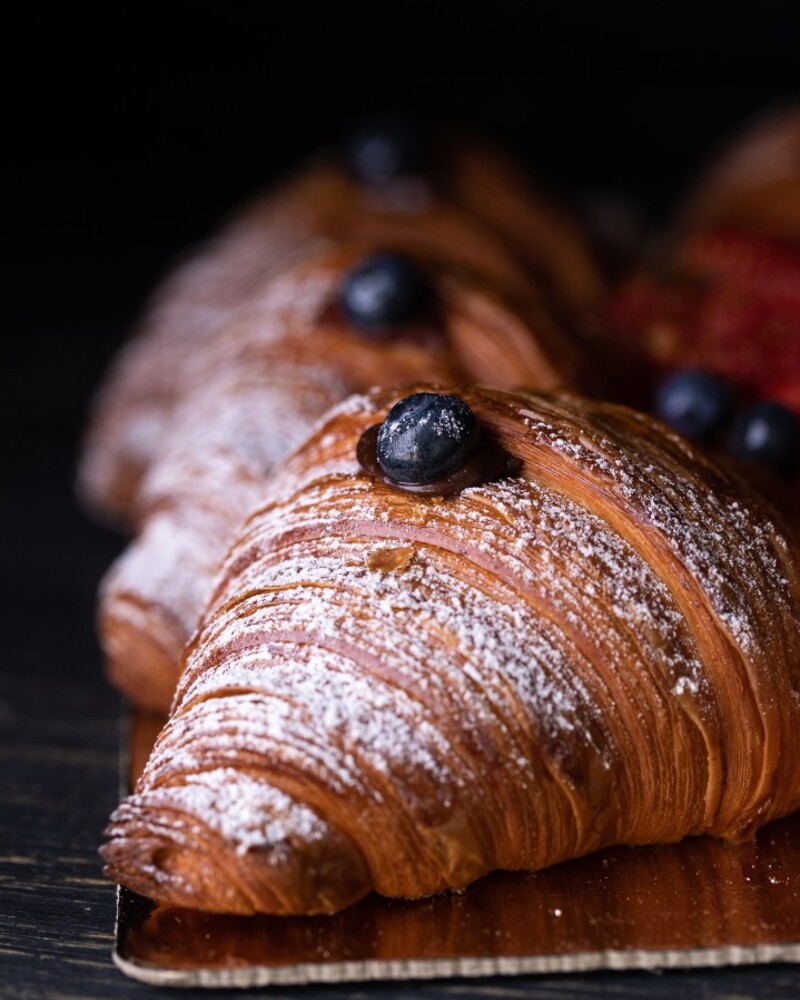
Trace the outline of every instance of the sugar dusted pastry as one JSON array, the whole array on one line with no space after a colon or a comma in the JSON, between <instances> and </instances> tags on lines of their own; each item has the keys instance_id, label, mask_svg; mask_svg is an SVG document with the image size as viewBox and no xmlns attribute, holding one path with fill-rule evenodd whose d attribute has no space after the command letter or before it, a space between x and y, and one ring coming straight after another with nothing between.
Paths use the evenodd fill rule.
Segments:
<instances>
[{"instance_id":1,"label":"sugar dusted pastry","mask_svg":"<svg viewBox=\"0 0 800 1000\"><path fill-rule=\"evenodd\" d=\"M274 275L297 259L344 244L404 252L477 274L502 295L538 295L568 323L601 293L604 282L581 235L569 218L531 185L515 164L485 144L458 138L444 139L428 152L424 163L411 162L399 139L383 136L384 156L363 155L368 135L349 164L336 159L320 160L298 176L243 207L209 242L186 258L164 281L148 306L137 333L116 360L97 399L79 470L79 489L87 504L105 517L129 525L135 522L140 480L161 453L164 440L207 350L216 351L218 341L229 334L233 314L244 308L258 310ZM397 373L387 371L383 383L397 381Z\"/></svg>"},{"instance_id":2,"label":"sugar dusted pastry","mask_svg":"<svg viewBox=\"0 0 800 1000\"><path fill-rule=\"evenodd\" d=\"M672 842L701 832L736 841L800 806L800 588L794 531L737 477L648 417L621 407L563 396L423 387L353 397L336 408L282 470L235 540L188 655L170 716L137 787L112 816L103 853L109 876L150 897L199 910L296 914L337 911L372 890L388 896L416 897L464 886L493 869L536 869L613 844Z\"/></svg>"},{"instance_id":3,"label":"sugar dusted pastry","mask_svg":"<svg viewBox=\"0 0 800 1000\"><path fill-rule=\"evenodd\" d=\"M405 382L429 377L442 381L472 380L506 386L525 384L546 388L596 385L588 357L531 295L504 293L468 268L433 259L342 246L310 253L270 281L258 299L232 313L215 336L202 341L182 374L181 399L176 400L148 469L137 485L135 506L136 537L105 578L100 595L99 628L111 680L137 704L166 712L176 685L182 652L198 621L220 563L241 522L259 501L275 464L301 442L324 411L349 393L388 381ZM165 370L174 370L165 356Z\"/></svg>"}]
</instances>

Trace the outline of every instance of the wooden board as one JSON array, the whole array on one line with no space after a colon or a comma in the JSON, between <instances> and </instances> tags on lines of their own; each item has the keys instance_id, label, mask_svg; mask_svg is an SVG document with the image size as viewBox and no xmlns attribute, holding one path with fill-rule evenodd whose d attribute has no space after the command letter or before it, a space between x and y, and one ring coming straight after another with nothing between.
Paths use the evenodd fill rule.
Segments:
<instances>
[{"instance_id":1,"label":"wooden board","mask_svg":"<svg viewBox=\"0 0 800 1000\"><path fill-rule=\"evenodd\" d=\"M126 974L151 984L210 987L463 976L582 970L714 966L777 961L800 962L800 814L765 827L754 843L733 847L709 838L693 838L676 845L613 849L535 873L495 873L463 891L417 901L388 900L374 895L332 917L298 918L220 916L158 905L126 890L120 890L115 961ZM130 774L133 778L141 769L161 720L139 716L131 729Z\"/></svg>"}]
</instances>

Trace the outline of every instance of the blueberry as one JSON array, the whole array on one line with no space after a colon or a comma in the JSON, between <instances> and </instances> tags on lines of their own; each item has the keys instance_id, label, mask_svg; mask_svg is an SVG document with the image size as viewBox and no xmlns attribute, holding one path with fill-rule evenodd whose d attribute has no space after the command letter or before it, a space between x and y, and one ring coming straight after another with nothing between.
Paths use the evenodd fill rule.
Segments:
<instances>
[{"instance_id":1,"label":"blueberry","mask_svg":"<svg viewBox=\"0 0 800 1000\"><path fill-rule=\"evenodd\" d=\"M664 381L656 393L655 410L658 417L692 441L707 441L720 431L730 417L733 404L733 394L729 385L719 377L706 372L690 370L676 373Z\"/></svg>"},{"instance_id":2,"label":"blueberry","mask_svg":"<svg viewBox=\"0 0 800 1000\"><path fill-rule=\"evenodd\" d=\"M462 466L477 445L479 433L478 423L472 410L456 396L431 393L415 393L403 399L392 407L380 429L377 441L377 460L387 476L398 483L421 484L436 482Z\"/></svg>"},{"instance_id":3,"label":"blueberry","mask_svg":"<svg viewBox=\"0 0 800 1000\"><path fill-rule=\"evenodd\" d=\"M416 176L424 172L426 165L426 142L419 127L412 122L402 118L387 117L366 124L353 135L347 145L347 159L351 169L359 179L373 185L381 185L403 177Z\"/></svg>"},{"instance_id":4,"label":"blueberry","mask_svg":"<svg viewBox=\"0 0 800 1000\"><path fill-rule=\"evenodd\" d=\"M728 443L729 451L737 457L761 461L785 476L793 476L800 468L800 422L793 412L775 402L761 402L739 414L732 427Z\"/></svg>"},{"instance_id":5,"label":"blueberry","mask_svg":"<svg viewBox=\"0 0 800 1000\"><path fill-rule=\"evenodd\" d=\"M424 276L415 264L405 257L396 254L382 253L367 259L352 269L347 276L341 290L340 300L345 317L352 326L361 332L379 336L415 319L425 307L427 295L427 286Z\"/></svg>"}]
</instances>

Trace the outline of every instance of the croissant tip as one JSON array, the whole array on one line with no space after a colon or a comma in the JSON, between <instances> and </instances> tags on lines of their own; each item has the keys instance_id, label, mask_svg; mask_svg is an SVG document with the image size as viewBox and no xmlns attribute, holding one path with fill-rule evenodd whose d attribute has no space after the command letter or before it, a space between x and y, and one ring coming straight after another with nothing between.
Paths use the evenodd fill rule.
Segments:
<instances>
[{"instance_id":1,"label":"croissant tip","mask_svg":"<svg viewBox=\"0 0 800 1000\"><path fill-rule=\"evenodd\" d=\"M130 796L115 810L105 831L106 841L100 850L106 875L137 892L171 904L203 910L241 914L265 913L285 914L334 912L364 896L373 887L362 855L351 839L306 806L264 781L255 780L230 769L219 769L187 776L185 783Z\"/></svg>"}]
</instances>

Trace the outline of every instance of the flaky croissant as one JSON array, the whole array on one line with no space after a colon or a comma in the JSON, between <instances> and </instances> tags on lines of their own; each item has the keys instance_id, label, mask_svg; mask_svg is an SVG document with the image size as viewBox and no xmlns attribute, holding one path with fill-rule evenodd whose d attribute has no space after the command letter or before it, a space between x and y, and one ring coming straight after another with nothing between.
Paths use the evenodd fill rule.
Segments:
<instances>
[{"instance_id":1,"label":"flaky croissant","mask_svg":"<svg viewBox=\"0 0 800 1000\"><path fill-rule=\"evenodd\" d=\"M586 387L592 380L586 357L533 297L502 295L480 276L422 254L417 261L432 300L411 323L378 337L362 334L346 323L340 303L341 286L363 258L363 248L344 247L311 253L272 279L256 301L232 313L214 338L206 338L182 375L181 397L162 432L158 453L138 485L134 509L138 535L103 580L98 623L111 680L137 704L167 712L177 680L181 655L208 598L215 573L241 522L260 500L267 479L277 461L301 442L325 410L350 393L389 381L403 382L423 379L487 382L501 386Z\"/></svg>"},{"instance_id":2,"label":"flaky croissant","mask_svg":"<svg viewBox=\"0 0 800 1000\"><path fill-rule=\"evenodd\" d=\"M336 911L369 892L413 898L465 885L492 869L537 869L608 845L671 842L703 832L735 841L800 806L800 581L793 530L740 480L648 417L615 405L484 389L452 390L477 418L482 445L505 472L445 498L407 492L356 459L401 392L380 391L342 403L286 465L230 551L201 627L190 646L171 715L135 791L112 816L103 853L109 876L146 895L195 910L299 914Z\"/></svg>"},{"instance_id":3,"label":"flaky croissant","mask_svg":"<svg viewBox=\"0 0 800 1000\"><path fill-rule=\"evenodd\" d=\"M678 235L719 228L732 229L800 244L800 104L791 104L756 121L722 151L701 178L679 214Z\"/></svg>"},{"instance_id":4,"label":"flaky croissant","mask_svg":"<svg viewBox=\"0 0 800 1000\"><path fill-rule=\"evenodd\" d=\"M535 290L569 325L574 315L600 295L604 281L581 235L567 216L533 188L517 167L491 147L464 138L441 141L430 175L376 186L362 182L337 160L321 161L295 179L247 204L213 239L174 270L155 295L134 338L120 354L98 397L79 469L79 490L89 506L111 520L130 524L140 480L161 452L164 434L194 377L195 359L228 328L233 312L258 303L273 275L307 252L343 243L356 243L445 261L481 276L502 294L529 296ZM389 372L382 383L395 380Z\"/></svg>"}]
</instances>

